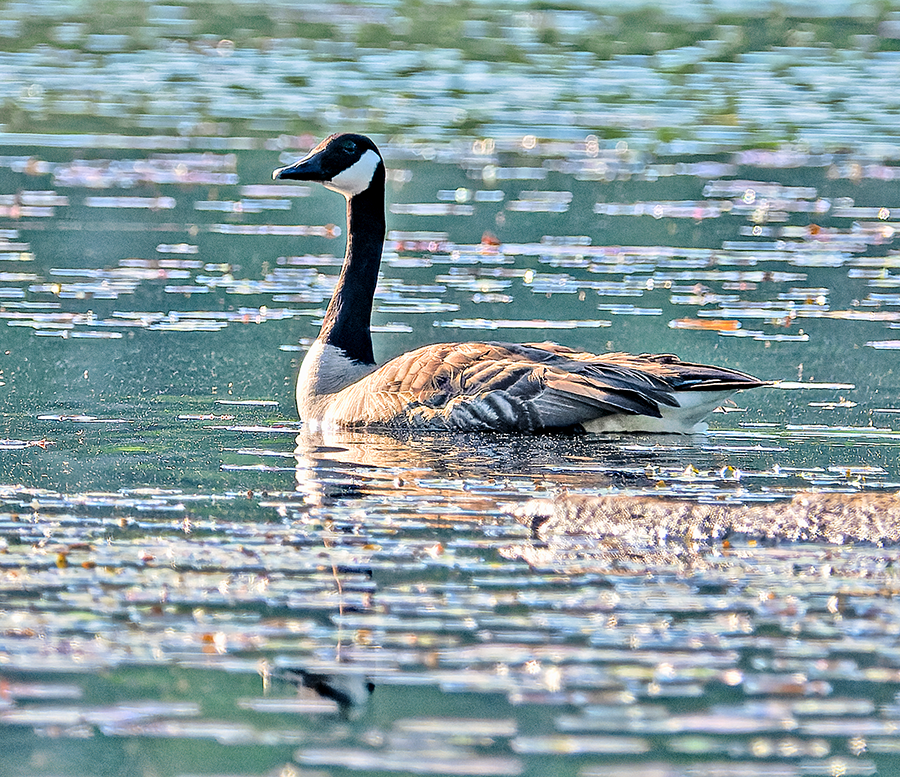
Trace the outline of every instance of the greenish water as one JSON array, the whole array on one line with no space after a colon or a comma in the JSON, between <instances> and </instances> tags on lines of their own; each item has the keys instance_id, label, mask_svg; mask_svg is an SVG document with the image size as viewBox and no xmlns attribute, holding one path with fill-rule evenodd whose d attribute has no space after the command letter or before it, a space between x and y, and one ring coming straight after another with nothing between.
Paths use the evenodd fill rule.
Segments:
<instances>
[{"instance_id":1,"label":"greenish water","mask_svg":"<svg viewBox=\"0 0 900 777\"><path fill-rule=\"evenodd\" d=\"M0 775L24 776L401 775L729 776L898 774L897 548L700 538L536 537L514 517L527 502L563 494L644 496L730 504L776 503L801 492L895 492L900 482L900 336L896 19L892 4L790 4L737 12L725 2L656 10L397 3L319 6L6 3L0 9ZM388 161L388 237L374 316L376 356L381 359L428 342L482 338L557 342L598 351L664 352L740 369L776 383L735 397L702 436L307 435L295 418L292 382L331 292L343 250L343 201L325 190L271 183L271 170L304 153L318 135L344 128L374 133Z\"/></svg>"},{"instance_id":2,"label":"greenish water","mask_svg":"<svg viewBox=\"0 0 900 777\"><path fill-rule=\"evenodd\" d=\"M584 181L593 159L579 143L550 158L499 150L479 156L450 151L427 163L412 149L386 144L391 169L389 235L375 316L380 357L433 340L481 337L556 341L600 350L663 351L731 366L783 383L740 395L703 436L334 435L325 439L304 434L292 407L293 377L327 300L342 250L340 199L324 191L260 189L280 155L262 149L191 152L8 147L0 168L6 198L3 230L0 494L0 725L4 774L713 774L890 774L896 767L895 548L669 541L653 548L579 540L539 543L512 515L525 501L558 493L636 494L737 502L772 501L806 490L895 490L900 439L893 333L900 301L893 293L895 189L877 180L840 177L853 155L830 154L806 168L766 169L731 158L630 159L628 175ZM293 670L328 676L354 699L340 706L284 679ZM171 169L181 176L226 175L206 183L168 183Z\"/></svg>"}]
</instances>

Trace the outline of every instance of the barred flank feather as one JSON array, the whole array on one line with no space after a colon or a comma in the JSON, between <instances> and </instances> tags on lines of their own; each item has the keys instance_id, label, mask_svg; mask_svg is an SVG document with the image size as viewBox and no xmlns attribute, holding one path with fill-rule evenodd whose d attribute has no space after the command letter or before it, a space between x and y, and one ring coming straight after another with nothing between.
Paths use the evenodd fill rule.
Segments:
<instances>
[{"instance_id":1,"label":"barred flank feather","mask_svg":"<svg viewBox=\"0 0 900 777\"><path fill-rule=\"evenodd\" d=\"M622 354L596 355L567 352L563 349L491 342L430 345L399 356L338 391L321 396L312 411L319 421L329 427L362 425L423 426L471 431L488 429L525 432L553 429L590 428L611 417L619 417L607 431L639 430L645 426L652 431L691 431L713 407L735 390L763 385L759 380L735 371L684 363L670 356L665 359ZM688 394L714 403L686 401Z\"/></svg>"}]
</instances>

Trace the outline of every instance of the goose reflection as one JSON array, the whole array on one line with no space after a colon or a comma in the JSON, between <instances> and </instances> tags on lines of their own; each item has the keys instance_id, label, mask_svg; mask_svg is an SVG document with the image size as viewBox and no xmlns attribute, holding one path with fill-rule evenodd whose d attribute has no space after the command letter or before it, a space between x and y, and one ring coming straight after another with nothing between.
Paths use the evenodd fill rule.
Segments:
<instances>
[{"instance_id":1,"label":"goose reflection","mask_svg":"<svg viewBox=\"0 0 900 777\"><path fill-rule=\"evenodd\" d=\"M626 537L612 544L563 534L540 535L532 525L519 523L514 516L529 500L557 492L646 491L656 486L645 470L661 464L684 471L690 462L713 464L714 454L684 438L571 436L522 437L485 434L406 434L340 429L327 433L300 432L295 438L295 489L303 508L291 507L298 537L313 556L323 578L322 589L304 600L321 625L317 646L309 656L286 656L281 678L333 700L344 718L369 720L367 709L395 704L392 689L410 659L427 668L443 650L449 654L473 640L494 640L493 633L515 630L515 618L497 614L490 603L489 617L481 624L469 608L492 598L495 588L482 582L497 580L513 591L518 584L510 578L518 574L565 576L654 574L660 568L674 575L715 565L705 549L687 543L638 547Z\"/></svg>"},{"instance_id":2,"label":"goose reflection","mask_svg":"<svg viewBox=\"0 0 900 777\"><path fill-rule=\"evenodd\" d=\"M320 698L334 702L341 717L354 721L363 715L375 687L374 683L365 675L349 672L320 672L310 671L302 667L293 666L280 669L275 676L281 680L302 689L307 689Z\"/></svg>"},{"instance_id":3,"label":"goose reflection","mask_svg":"<svg viewBox=\"0 0 900 777\"><path fill-rule=\"evenodd\" d=\"M498 502L503 505L552 490L576 488L604 489L613 486L644 486L650 483L644 470L649 462L666 462L677 449L663 444L648 452L626 449L617 437L547 435L538 438L499 434L442 433L413 435L387 431L339 430L327 432L300 432L294 443L296 490L304 495L307 505L323 507L359 499L390 500L390 506L401 512L414 512L444 502L455 520L483 518L485 512L495 515Z\"/></svg>"},{"instance_id":4,"label":"goose reflection","mask_svg":"<svg viewBox=\"0 0 900 777\"><path fill-rule=\"evenodd\" d=\"M514 517L527 503L568 494L633 498L723 495L735 486L722 473L728 458L713 448L694 444L682 438L549 435L525 438L509 435L437 433L431 436L356 430L341 430L328 433L301 433L295 438L296 487L313 516L329 522L334 553L356 540L352 569L359 569L379 558L378 539L367 542L362 538L388 536L405 548L407 561L429 563L424 555L433 548L448 553L460 527L467 522L482 526L487 536L511 539L497 548L503 558L523 561L536 568L550 567L568 572L607 570L614 565L672 565L699 564L702 556L690 542L685 547L631 548L627 543L613 547L592 537L572 537L570 532L526 538L516 534Z\"/></svg>"}]
</instances>

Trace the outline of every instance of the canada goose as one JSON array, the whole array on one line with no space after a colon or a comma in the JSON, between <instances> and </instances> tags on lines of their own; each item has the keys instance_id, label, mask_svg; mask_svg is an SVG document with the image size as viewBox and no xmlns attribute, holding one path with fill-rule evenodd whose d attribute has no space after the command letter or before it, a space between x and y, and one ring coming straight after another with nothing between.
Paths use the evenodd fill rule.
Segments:
<instances>
[{"instance_id":1,"label":"canada goose","mask_svg":"<svg viewBox=\"0 0 900 777\"><path fill-rule=\"evenodd\" d=\"M347 198L347 247L342 269L319 333L301 365L295 394L300 418L312 432L348 426L423 427L470 431L534 432L569 428L603 432L635 431L688 433L702 430L701 420L735 390L764 386L765 382L733 370L682 362L673 355L592 354L552 343L522 344L496 342L439 343L412 350L377 368L373 355L370 319L385 234L385 167L379 150L368 137L357 134L335 134L322 141L304 159L273 172L274 179L317 181Z\"/></svg>"}]
</instances>

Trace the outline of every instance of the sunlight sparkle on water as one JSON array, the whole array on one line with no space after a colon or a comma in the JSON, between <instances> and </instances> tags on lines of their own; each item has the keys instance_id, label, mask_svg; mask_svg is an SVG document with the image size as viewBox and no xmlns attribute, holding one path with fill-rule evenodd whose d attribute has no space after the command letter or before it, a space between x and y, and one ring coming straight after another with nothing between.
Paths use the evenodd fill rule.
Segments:
<instances>
[{"instance_id":1,"label":"sunlight sparkle on water","mask_svg":"<svg viewBox=\"0 0 900 777\"><path fill-rule=\"evenodd\" d=\"M414 9L335 7L325 22L300 7L295 24L258 5L234 9L232 31L214 34L190 4L148 8L140 26L112 14L97 31L80 14L45 25L3 17L0 24L12 110L0 136L0 419L0 727L14 744L0 770L80 774L110 762L123 773L262 774L355 770L456 774L678 777L893 773L898 760L897 539L900 433L893 332L900 325L895 92L896 21L873 8L840 20L846 36L833 39L827 9L757 49L716 3L670 11L698 15L640 33L651 54L629 50L630 22L583 7L508 14L486 7L457 24L451 46L381 45L387 29L415 37ZM374 309L373 344L379 360L437 339L558 340L576 349L666 353L736 368L775 382L732 397L702 436L545 435L538 438L351 431L309 436L295 417L292 380L337 284L345 233L342 199L311 185L270 181L271 169L305 155L324 124L374 133L387 161L388 234ZM115 124L117 134L71 134L72 120ZM277 37L287 23L301 38Z\"/></svg>"}]
</instances>

